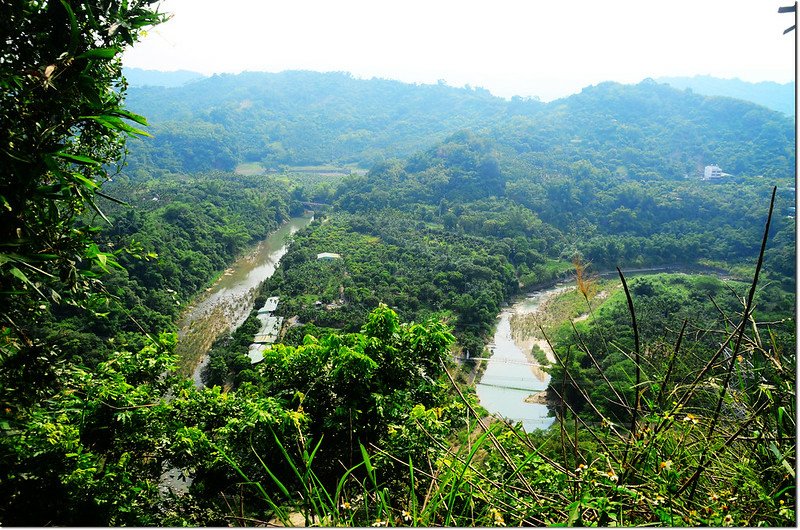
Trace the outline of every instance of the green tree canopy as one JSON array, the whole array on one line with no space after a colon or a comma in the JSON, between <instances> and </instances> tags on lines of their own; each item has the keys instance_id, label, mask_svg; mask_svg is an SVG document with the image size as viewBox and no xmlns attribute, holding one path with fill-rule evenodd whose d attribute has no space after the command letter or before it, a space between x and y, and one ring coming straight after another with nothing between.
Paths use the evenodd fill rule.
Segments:
<instances>
[{"instance_id":1,"label":"green tree canopy","mask_svg":"<svg viewBox=\"0 0 800 530\"><path fill-rule=\"evenodd\" d=\"M109 179L109 171L122 157L125 137L144 133L129 123L145 124L145 119L122 108L126 82L122 76L120 55L125 45L132 45L146 28L165 19L153 6L156 0L36 1L4 2L0 8L0 118L0 300L4 325L10 325L25 342L22 326L44 299L81 301L95 277L92 268L106 268L114 259L91 243L92 219L83 215L91 209L102 216L94 201L102 182Z\"/></svg>"}]
</instances>

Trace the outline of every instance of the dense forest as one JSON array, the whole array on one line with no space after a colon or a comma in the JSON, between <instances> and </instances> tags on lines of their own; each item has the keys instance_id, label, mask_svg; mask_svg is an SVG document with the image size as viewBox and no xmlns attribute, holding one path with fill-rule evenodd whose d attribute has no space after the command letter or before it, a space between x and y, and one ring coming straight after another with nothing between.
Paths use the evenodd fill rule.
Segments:
<instances>
[{"instance_id":1,"label":"dense forest","mask_svg":"<svg viewBox=\"0 0 800 530\"><path fill-rule=\"evenodd\" d=\"M792 121L782 114L737 99L696 95L648 80L634 86L605 83L585 89L579 94L545 104L531 99L494 97L487 90L436 85L410 85L388 80L358 80L344 73L321 73L296 71L277 74L255 73L215 76L177 87L140 87L130 89L128 103L132 110L147 114L155 138L150 141L131 141L128 161L131 174L148 162L159 171L233 170L241 162L261 162L267 167L354 163L366 167L390 158L408 156L460 130L486 131L517 152L520 164L530 162L539 168L554 169L585 159L598 167L636 178L667 178L700 177L704 165L716 164L732 175L793 176Z\"/></svg>"},{"instance_id":2,"label":"dense forest","mask_svg":"<svg viewBox=\"0 0 800 530\"><path fill-rule=\"evenodd\" d=\"M795 115L795 82L781 84L773 82L750 83L737 78L731 79L720 79L709 76L696 76L692 77L661 77L656 80L681 89L689 89L700 94L723 96L750 101L771 109L781 112L791 117Z\"/></svg>"},{"instance_id":3,"label":"dense forest","mask_svg":"<svg viewBox=\"0 0 800 530\"><path fill-rule=\"evenodd\" d=\"M7 525L153 526L308 525L335 526L491 526L536 525L790 526L796 524L796 288L795 195L796 147L789 117L750 102L680 90L649 80L633 85L605 82L555 102L497 98L482 89L356 79L345 73L249 73L194 79L182 72L166 87L123 81L120 52L165 17L145 2L20 2L2 9L6 48L0 52L0 487L0 523ZM483 409L475 389L499 313L523 294L566 278L574 286L553 302L563 309L540 329L554 356L532 353L550 376L545 403L556 419L551 427L530 432ZM314 221L293 236L276 272L259 287L244 323L215 340L199 386L178 371L179 318L236 262L284 222L313 210ZM284 329L258 362L248 356L266 301L277 295ZM690 272L633 276L634 268L667 266ZM727 176L704 181L703 167L718 164Z\"/></svg>"},{"instance_id":4,"label":"dense forest","mask_svg":"<svg viewBox=\"0 0 800 530\"><path fill-rule=\"evenodd\" d=\"M723 96L751 102L785 114L791 117L795 114L794 99L795 87L793 82L786 83L764 82L753 83L737 79L725 79L704 75L699 75L692 77L658 77L656 81L683 90L688 89L706 96ZM208 77L196 72L183 70L166 72L136 68L125 68L123 72L130 87L176 87Z\"/></svg>"}]
</instances>

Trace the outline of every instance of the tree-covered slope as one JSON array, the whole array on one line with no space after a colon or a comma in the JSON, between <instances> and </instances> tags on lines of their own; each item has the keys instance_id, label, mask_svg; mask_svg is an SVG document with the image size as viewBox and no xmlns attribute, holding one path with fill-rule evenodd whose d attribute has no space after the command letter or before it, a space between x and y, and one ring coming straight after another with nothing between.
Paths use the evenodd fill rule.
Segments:
<instances>
[{"instance_id":1,"label":"tree-covered slope","mask_svg":"<svg viewBox=\"0 0 800 530\"><path fill-rule=\"evenodd\" d=\"M538 108L541 104L533 101L521 102L512 109L506 101L480 89L455 88L444 85L412 85L382 79L358 80L345 73L319 73L303 71L290 71L277 74L247 73L236 75L218 75L177 88L147 87L130 89L129 104L134 109L146 113L153 125L154 141L130 146L135 156L130 160L140 167L142 158L160 169L232 169L237 162L262 161L269 166L281 164L303 165L338 162L368 165L387 157L409 154L461 128L480 127L496 121L504 114Z\"/></svg>"},{"instance_id":2,"label":"tree-covered slope","mask_svg":"<svg viewBox=\"0 0 800 530\"><path fill-rule=\"evenodd\" d=\"M741 100L702 96L648 80L636 85L605 83L587 88L579 94L546 104L521 98L501 99L482 89L455 88L444 85L414 85L380 79L360 80L343 73L291 71L278 74L254 73L215 76L178 87L132 87L129 98L132 109L150 118L154 140L131 142L130 170L191 171L210 169L232 169L240 162L261 162L266 166L353 163L368 167L387 158L404 157L423 150L459 130L488 131L518 157L518 164L555 168L584 159L620 175L646 179L698 177L705 165L716 164L732 175L788 176L794 172L793 124L787 116Z\"/></svg>"},{"instance_id":3,"label":"tree-covered slope","mask_svg":"<svg viewBox=\"0 0 800 530\"><path fill-rule=\"evenodd\" d=\"M741 80L737 78L731 79L722 79L710 76L702 76L698 75L693 77L661 77L656 80L662 83L666 83L680 89L689 89L699 94L711 96L722 96L750 101L793 117L795 113L795 82L786 83L764 82L753 83Z\"/></svg>"},{"instance_id":4,"label":"tree-covered slope","mask_svg":"<svg viewBox=\"0 0 800 530\"><path fill-rule=\"evenodd\" d=\"M701 177L705 165L717 164L727 173L735 175L759 175L789 177L794 174L794 149L792 121L779 113L745 101L719 97L708 97L678 90L646 79L638 85L624 85L609 82L585 88L580 94L552 102L535 115L499 124L493 133L503 143L512 147L516 156L530 165L558 169L569 163L585 160L596 166L626 177L641 179Z\"/></svg>"},{"instance_id":5,"label":"tree-covered slope","mask_svg":"<svg viewBox=\"0 0 800 530\"><path fill-rule=\"evenodd\" d=\"M349 212L380 216L385 209L412 211L419 220L438 223L448 230L505 241L513 248L532 248L548 257L569 259L577 253L603 267L675 263L694 263L701 259L732 263L755 257L765 212L752 205L768 205L771 183L788 192L791 178L735 177L716 183L692 179L635 179L582 159L576 162L562 161L551 168L520 162L520 156L509 151L506 141L461 132L444 141L405 160L377 166L366 175L347 177L339 188L336 204ZM782 192L776 202L781 215L773 221L774 232L784 234L775 249L792 248L793 221L785 215L792 203L792 195ZM777 253L768 266L786 277L793 276L793 266ZM541 254L537 259L521 258L514 264L530 267L545 260Z\"/></svg>"}]
</instances>

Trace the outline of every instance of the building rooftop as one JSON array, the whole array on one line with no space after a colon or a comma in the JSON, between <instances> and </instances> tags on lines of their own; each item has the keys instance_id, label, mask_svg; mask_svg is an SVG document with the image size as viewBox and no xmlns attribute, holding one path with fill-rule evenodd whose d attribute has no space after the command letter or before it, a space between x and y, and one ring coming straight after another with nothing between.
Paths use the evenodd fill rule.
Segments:
<instances>
[{"instance_id":1,"label":"building rooftop","mask_svg":"<svg viewBox=\"0 0 800 530\"><path fill-rule=\"evenodd\" d=\"M279 301L279 296L274 296L267 299L263 307L258 310L258 314L269 313L274 312L277 308Z\"/></svg>"},{"instance_id":2,"label":"building rooftop","mask_svg":"<svg viewBox=\"0 0 800 530\"><path fill-rule=\"evenodd\" d=\"M255 344L251 344L247 355L251 360L251 364L255 364L263 360L264 357L263 352L269 347L264 344L257 344L253 343Z\"/></svg>"},{"instance_id":3,"label":"building rooftop","mask_svg":"<svg viewBox=\"0 0 800 530\"><path fill-rule=\"evenodd\" d=\"M284 318L264 315L257 315L262 324L261 329L255 334L254 343L271 344L277 340Z\"/></svg>"}]
</instances>

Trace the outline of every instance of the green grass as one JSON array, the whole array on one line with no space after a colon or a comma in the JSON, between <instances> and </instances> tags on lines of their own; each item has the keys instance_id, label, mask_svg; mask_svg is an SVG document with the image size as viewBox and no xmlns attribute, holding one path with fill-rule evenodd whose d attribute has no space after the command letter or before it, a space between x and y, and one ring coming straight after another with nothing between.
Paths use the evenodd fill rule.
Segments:
<instances>
[{"instance_id":1,"label":"green grass","mask_svg":"<svg viewBox=\"0 0 800 530\"><path fill-rule=\"evenodd\" d=\"M241 163L237 165L234 171L237 175L250 176L264 174L266 171L262 164L258 162L248 162L244 163Z\"/></svg>"}]
</instances>

